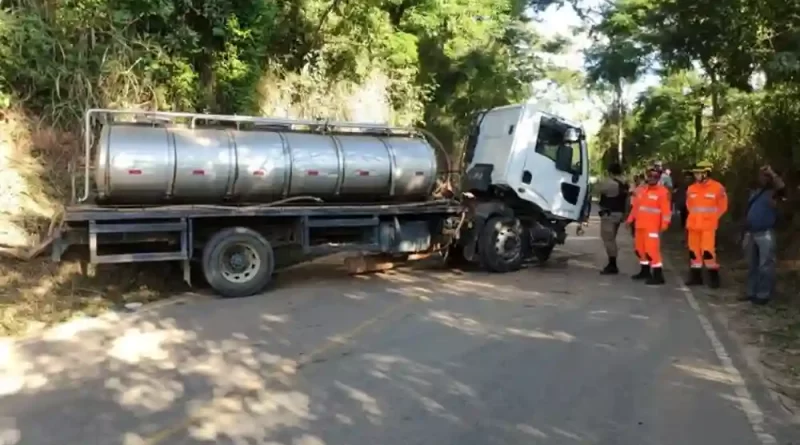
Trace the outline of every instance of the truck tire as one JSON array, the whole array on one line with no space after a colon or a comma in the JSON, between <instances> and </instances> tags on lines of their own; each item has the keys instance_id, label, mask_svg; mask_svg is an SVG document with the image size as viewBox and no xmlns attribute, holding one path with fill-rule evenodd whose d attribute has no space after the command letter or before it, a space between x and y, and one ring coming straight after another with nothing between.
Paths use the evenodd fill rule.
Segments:
<instances>
[{"instance_id":1,"label":"truck tire","mask_svg":"<svg viewBox=\"0 0 800 445\"><path fill-rule=\"evenodd\" d=\"M537 260L542 264L548 261L554 249L555 245L551 245L539 247L539 246L533 248L533 253Z\"/></svg>"},{"instance_id":2,"label":"truck tire","mask_svg":"<svg viewBox=\"0 0 800 445\"><path fill-rule=\"evenodd\" d=\"M271 281L275 266L274 254L271 245L262 235L251 229L244 227L233 227L221 230L210 238L203 249L202 265L205 278L211 287L223 298L234 298L251 296L262 291Z\"/></svg>"},{"instance_id":3,"label":"truck tire","mask_svg":"<svg viewBox=\"0 0 800 445\"><path fill-rule=\"evenodd\" d=\"M478 254L482 268L490 272L503 273L518 270L524 261L523 244L523 227L519 220L512 217L498 216L490 218L484 226L478 240Z\"/></svg>"}]
</instances>

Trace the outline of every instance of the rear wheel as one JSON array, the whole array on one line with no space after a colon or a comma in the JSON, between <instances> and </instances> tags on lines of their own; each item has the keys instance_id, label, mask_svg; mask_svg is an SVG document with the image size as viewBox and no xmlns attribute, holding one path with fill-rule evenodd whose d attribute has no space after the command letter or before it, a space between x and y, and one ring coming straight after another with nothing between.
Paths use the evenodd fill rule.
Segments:
<instances>
[{"instance_id":1,"label":"rear wheel","mask_svg":"<svg viewBox=\"0 0 800 445\"><path fill-rule=\"evenodd\" d=\"M219 231L212 237L204 247L202 264L205 277L209 284L217 293L226 298L247 297L262 291L271 281L275 266L274 255L271 245L263 236L251 229L243 227L234 227Z\"/></svg>"},{"instance_id":2,"label":"rear wheel","mask_svg":"<svg viewBox=\"0 0 800 445\"><path fill-rule=\"evenodd\" d=\"M521 266L524 259L523 248L523 225L514 217L493 217L487 221L481 232L479 239L479 256L482 267L487 271L501 273L518 270Z\"/></svg>"}]
</instances>

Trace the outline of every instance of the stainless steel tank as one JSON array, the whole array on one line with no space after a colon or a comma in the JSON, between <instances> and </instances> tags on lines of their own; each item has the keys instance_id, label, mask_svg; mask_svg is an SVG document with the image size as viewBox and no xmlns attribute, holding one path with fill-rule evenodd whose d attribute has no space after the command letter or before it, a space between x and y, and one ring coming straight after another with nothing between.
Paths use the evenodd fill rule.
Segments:
<instances>
[{"instance_id":1,"label":"stainless steel tank","mask_svg":"<svg viewBox=\"0 0 800 445\"><path fill-rule=\"evenodd\" d=\"M292 196L309 195L328 200L356 202L364 200L376 201L425 199L429 196L436 181L437 159L433 148L422 138L357 134L319 134L285 131L207 129L114 123L102 126L96 148L94 177L98 197L105 202L157 203L167 201L204 203L241 202L268 202Z\"/></svg>"}]
</instances>

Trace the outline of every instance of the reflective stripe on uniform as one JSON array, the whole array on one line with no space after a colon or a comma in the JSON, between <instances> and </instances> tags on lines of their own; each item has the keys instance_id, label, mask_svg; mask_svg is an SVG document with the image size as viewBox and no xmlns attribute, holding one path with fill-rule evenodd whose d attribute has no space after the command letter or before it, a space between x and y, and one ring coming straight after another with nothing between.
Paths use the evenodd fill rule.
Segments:
<instances>
[{"instance_id":1,"label":"reflective stripe on uniform","mask_svg":"<svg viewBox=\"0 0 800 445\"><path fill-rule=\"evenodd\" d=\"M690 207L688 212L697 213L716 213L718 212L718 208L716 207Z\"/></svg>"}]
</instances>

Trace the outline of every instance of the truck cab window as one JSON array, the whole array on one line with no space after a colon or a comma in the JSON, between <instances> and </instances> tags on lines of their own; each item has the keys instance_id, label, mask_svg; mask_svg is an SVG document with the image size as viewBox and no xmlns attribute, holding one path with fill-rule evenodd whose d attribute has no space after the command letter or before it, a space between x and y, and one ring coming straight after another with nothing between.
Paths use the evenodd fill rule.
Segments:
<instances>
[{"instance_id":1,"label":"truck cab window","mask_svg":"<svg viewBox=\"0 0 800 445\"><path fill-rule=\"evenodd\" d=\"M564 140L566 131L569 127L560 122L547 118L542 118L539 129L535 151L540 154L554 161L560 170L570 173L580 173L582 170L582 158L581 141L568 142ZM569 163L569 167L559 162L559 149L563 150L567 149L571 149L571 159Z\"/></svg>"}]
</instances>

